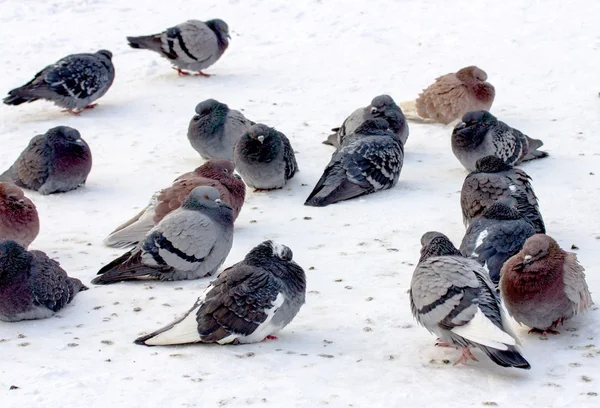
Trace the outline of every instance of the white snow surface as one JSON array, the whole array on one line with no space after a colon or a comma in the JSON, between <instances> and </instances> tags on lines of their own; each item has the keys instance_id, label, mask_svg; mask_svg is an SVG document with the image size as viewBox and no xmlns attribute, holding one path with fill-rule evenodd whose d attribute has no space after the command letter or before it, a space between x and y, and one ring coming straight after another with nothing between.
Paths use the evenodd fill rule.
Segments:
<instances>
[{"instance_id":1,"label":"white snow surface","mask_svg":"<svg viewBox=\"0 0 600 408\"><path fill-rule=\"evenodd\" d=\"M542 141L550 157L521 166L531 175L549 233L567 250L575 243L594 298L600 299L600 231L598 207L600 171L599 3L595 1L340 1L132 1L0 0L1 63L0 88L3 93L30 80L41 68L71 53L111 49L117 78L97 107L74 117L45 101L13 107L0 104L0 170L7 169L33 136L59 124L77 128L91 147L95 163L86 186L70 193L47 196L26 192L38 207L42 231L31 248L43 250L91 287L55 316L45 320L0 324L0 396L3 407L59 406L64 407L313 407L520 406L527 407L598 406L600 398L600 328L597 308L568 322L559 335L543 340L519 326L523 353L533 367L528 371L498 367L476 350L479 361L453 367L461 352L434 346L435 338L411 318L407 290L419 255L421 234L432 229L444 232L458 245L464 233L458 195L466 173L450 150L450 126L411 124L403 170L396 188L324 208L302 206L334 150L320 142L356 108L367 105L374 96L387 92L398 102L412 99L438 76L474 63L486 71L497 92L492 112L503 121ZM294 321L273 340L241 346L198 345L149 348L132 344L135 337L162 327L188 310L210 279L182 282L139 282L100 286L88 284L100 267L123 252L102 246L102 238L148 203L154 192L170 184L175 177L203 163L185 136L196 103L211 97L242 110L252 120L274 126L291 138L301 170L283 190L249 194L236 224L233 248L224 266L238 262L252 247L269 238L293 248L294 258L307 272L307 302ZM233 39L222 59L205 71L214 77L179 77L158 54L129 48L124 37L158 32L187 19L221 18L229 24Z\"/></svg>"}]
</instances>

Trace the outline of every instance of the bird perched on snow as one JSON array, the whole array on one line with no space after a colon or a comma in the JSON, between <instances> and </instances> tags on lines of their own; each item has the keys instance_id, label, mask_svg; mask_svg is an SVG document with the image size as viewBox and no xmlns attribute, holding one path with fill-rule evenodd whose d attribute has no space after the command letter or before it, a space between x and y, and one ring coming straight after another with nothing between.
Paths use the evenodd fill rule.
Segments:
<instances>
[{"instance_id":1,"label":"bird perched on snow","mask_svg":"<svg viewBox=\"0 0 600 408\"><path fill-rule=\"evenodd\" d=\"M469 227L473 219L479 216L495 202L503 198L513 197L517 202L517 210L532 223L537 233L545 233L545 225L540 211L537 197L530 182L531 178L525 171L508 165L501 159L493 155L480 158L476 163L476 169L466 177L461 190L461 205L465 226Z\"/></svg>"},{"instance_id":2,"label":"bird perched on snow","mask_svg":"<svg viewBox=\"0 0 600 408\"><path fill-rule=\"evenodd\" d=\"M403 163L403 146L399 139L388 129L388 123L384 119L366 120L353 134L348 136L341 148L334 153L322 176L307 199L304 205L320 207L390 188L396 185L399 178Z\"/></svg>"},{"instance_id":3,"label":"bird perched on snow","mask_svg":"<svg viewBox=\"0 0 600 408\"><path fill-rule=\"evenodd\" d=\"M421 237L422 250L419 262L413 274L410 291L411 310L418 323L445 342L441 345L459 347L463 349L461 357L456 363L466 362L468 358L476 360L469 350L471 346L478 348L499 366L529 369L530 365L523 357L517 348L518 340L510 328L493 285L486 271L477 261L463 257L446 236L438 232L428 232Z\"/></svg>"},{"instance_id":4,"label":"bird perched on snow","mask_svg":"<svg viewBox=\"0 0 600 408\"><path fill-rule=\"evenodd\" d=\"M592 300L585 278L584 268L579 264L576 254L562 250L554 239L544 234L536 234L528 239L520 252L509 259L504 265L501 272L500 289L504 303L510 315L518 322L532 328L530 332L537 332L557 334L556 328L566 320L588 309L592 304Z\"/></svg>"},{"instance_id":5,"label":"bird perched on snow","mask_svg":"<svg viewBox=\"0 0 600 408\"><path fill-rule=\"evenodd\" d=\"M224 262L231 249L233 240L233 212L230 206L220 200L218 190L208 186L201 186L193 189L180 208L171 212L149 231L140 243L128 252L101 268L92 284L109 284L121 281L153 278L165 281L195 279L213 275Z\"/></svg>"},{"instance_id":6,"label":"bird perched on snow","mask_svg":"<svg viewBox=\"0 0 600 408\"><path fill-rule=\"evenodd\" d=\"M16 242L11 240L0 240L0 320L10 322L25 320L41 319L50 317L70 303L77 293L87 289L79 279L68 277L66 272L60 267L59 263L49 258L43 251L28 251Z\"/></svg>"},{"instance_id":7,"label":"bird perched on snow","mask_svg":"<svg viewBox=\"0 0 600 408\"><path fill-rule=\"evenodd\" d=\"M386 120L389 126L388 128L399 138L403 145L405 144L409 135L409 128L401 108L395 102L389 95L379 95L372 100L370 105L356 110L344 120L341 127L332 129L335 133L329 136L327 140L322 143L332 145L339 149L348 135L354 134L357 128L367 120L380 118Z\"/></svg>"},{"instance_id":8,"label":"bird perched on snow","mask_svg":"<svg viewBox=\"0 0 600 408\"><path fill-rule=\"evenodd\" d=\"M44 195L74 190L85 183L92 166L92 158L90 148L76 129L65 126L59 126L48 130L45 134L35 136L10 168L0 176L0 181L11 182L21 187L37 191Z\"/></svg>"},{"instance_id":9,"label":"bird perched on snow","mask_svg":"<svg viewBox=\"0 0 600 408\"><path fill-rule=\"evenodd\" d=\"M198 104L195 109L196 113L190 122L188 130L188 138L193 148L205 159L214 159L219 158L232 160L233 156L234 146L243 134L255 123L249 120L239 111L230 109L227 105L219 102L213 99L208 99Z\"/></svg>"},{"instance_id":10,"label":"bird perched on snow","mask_svg":"<svg viewBox=\"0 0 600 408\"><path fill-rule=\"evenodd\" d=\"M0 182L0 239L9 240L13 240L26 249L38 235L40 227L38 214L35 206L31 200L25 196L23 191L18 187L11 183Z\"/></svg>"},{"instance_id":11,"label":"bird perched on snow","mask_svg":"<svg viewBox=\"0 0 600 408\"><path fill-rule=\"evenodd\" d=\"M231 160L209 160L192 172L186 173L177 178L172 185L154 194L148 206L134 217L114 230L104 241L106 246L121 247L137 244L146 234L170 212L177 209L195 187L202 186L210 186L216 188L219 192L221 200L232 207L234 220L236 219L243 205L245 198L245 186L240 176L234 173L235 168Z\"/></svg>"},{"instance_id":12,"label":"bird perched on snow","mask_svg":"<svg viewBox=\"0 0 600 408\"><path fill-rule=\"evenodd\" d=\"M223 271L208 287L188 312L181 318L159 330L134 340L136 344L151 346L193 343L239 344L259 342L274 335L290 323L305 302L306 278L303 269L292 260L292 250L286 246L277 244L271 241L265 241L250 251L242 261Z\"/></svg>"},{"instance_id":13,"label":"bird perched on snow","mask_svg":"<svg viewBox=\"0 0 600 408\"><path fill-rule=\"evenodd\" d=\"M94 102L105 94L111 86L115 77L115 70L111 60L113 54L107 50L101 50L95 53L71 54L38 72L32 80L26 84L10 91L8 96L3 100L6 105L19 105L26 102L31 102L41 99L50 101L72 113L78 113L84 109L95 107Z\"/></svg>"},{"instance_id":14,"label":"bird perched on snow","mask_svg":"<svg viewBox=\"0 0 600 408\"><path fill-rule=\"evenodd\" d=\"M197 20L190 20L170 28L161 33L146 36L132 37L127 37L130 47L137 49L147 49L158 53L169 60L181 76L189 74L181 70L197 71L199 76L209 76L201 71L216 63L228 47L230 38L228 25L220 19L213 19L205 22Z\"/></svg>"},{"instance_id":15,"label":"bird perched on snow","mask_svg":"<svg viewBox=\"0 0 600 408\"><path fill-rule=\"evenodd\" d=\"M284 134L261 123L252 126L240 139L234 149L234 162L238 172L248 186L257 190L267 190L281 188L293 177L298 170L295 155L289 140Z\"/></svg>"},{"instance_id":16,"label":"bird perched on snow","mask_svg":"<svg viewBox=\"0 0 600 408\"><path fill-rule=\"evenodd\" d=\"M548 153L538 150L543 144L542 140L533 139L500 121L489 112L481 110L469 112L462 117L463 122L457 125L453 131L451 141L453 153L465 168L470 171L476 170L476 161L488 155L495 155L511 166L516 165L524 161L547 157Z\"/></svg>"}]
</instances>

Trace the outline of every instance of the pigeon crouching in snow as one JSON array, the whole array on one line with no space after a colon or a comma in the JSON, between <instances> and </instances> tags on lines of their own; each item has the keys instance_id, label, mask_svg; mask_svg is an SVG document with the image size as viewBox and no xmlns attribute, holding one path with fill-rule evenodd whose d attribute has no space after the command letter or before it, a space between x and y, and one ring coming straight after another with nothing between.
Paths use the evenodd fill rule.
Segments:
<instances>
[{"instance_id":1,"label":"pigeon crouching in snow","mask_svg":"<svg viewBox=\"0 0 600 408\"><path fill-rule=\"evenodd\" d=\"M239 344L259 342L274 335L290 323L305 302L306 278L303 269L292 260L292 252L290 248L270 241L265 241L250 251L242 261L223 271L208 287L188 312L181 318L159 330L134 340L136 344L151 346L197 343Z\"/></svg>"},{"instance_id":2,"label":"pigeon crouching in snow","mask_svg":"<svg viewBox=\"0 0 600 408\"><path fill-rule=\"evenodd\" d=\"M26 249L27 249L37 236L40 228L39 219L36 207L30 199L26 197L21 189L12 183L8 183L0 182L0 239L5 240L13 240Z\"/></svg>"},{"instance_id":3,"label":"pigeon crouching in snow","mask_svg":"<svg viewBox=\"0 0 600 408\"><path fill-rule=\"evenodd\" d=\"M466 362L468 358L476 360L469 350L471 346L478 348L499 366L529 369L530 366L517 349L518 340L510 328L493 285L486 271L477 261L463 257L446 236L438 232L428 232L421 237L422 246L420 260L413 274L410 291L411 310L418 323L439 337L445 344L461 348L463 352L457 363Z\"/></svg>"},{"instance_id":4,"label":"pigeon crouching in snow","mask_svg":"<svg viewBox=\"0 0 600 408\"><path fill-rule=\"evenodd\" d=\"M136 247L103 267L98 272L98 276L91 282L95 284L109 284L121 281L145 279L157 279L165 281L195 279L213 275L224 262L231 249L233 240L233 212L230 206L220 200L218 190L208 186L195 187L177 210L171 212L152 228Z\"/></svg>"},{"instance_id":5,"label":"pigeon crouching in snow","mask_svg":"<svg viewBox=\"0 0 600 408\"><path fill-rule=\"evenodd\" d=\"M504 265L501 272L500 289L504 303L510 315L518 322L532 328L530 332L537 332L557 334L556 328L565 321L586 310L592 305L592 300L585 278L584 268L580 265L575 254L562 250L554 239L544 234L536 234L528 239L520 252L509 259Z\"/></svg>"}]
</instances>

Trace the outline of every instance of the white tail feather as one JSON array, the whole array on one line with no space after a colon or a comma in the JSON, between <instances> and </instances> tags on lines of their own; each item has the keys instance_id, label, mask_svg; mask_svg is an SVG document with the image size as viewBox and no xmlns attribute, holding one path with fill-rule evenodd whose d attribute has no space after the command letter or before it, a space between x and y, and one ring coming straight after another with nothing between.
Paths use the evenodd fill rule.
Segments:
<instances>
[{"instance_id":1,"label":"white tail feather","mask_svg":"<svg viewBox=\"0 0 600 408\"><path fill-rule=\"evenodd\" d=\"M476 313L471 321L465 325L453 328L451 331L456 334L466 339L479 344L500 350L508 350L507 345L515 346L517 344L517 340L507 333L499 328L489 319L484 315L482 311L478 308Z\"/></svg>"}]
</instances>

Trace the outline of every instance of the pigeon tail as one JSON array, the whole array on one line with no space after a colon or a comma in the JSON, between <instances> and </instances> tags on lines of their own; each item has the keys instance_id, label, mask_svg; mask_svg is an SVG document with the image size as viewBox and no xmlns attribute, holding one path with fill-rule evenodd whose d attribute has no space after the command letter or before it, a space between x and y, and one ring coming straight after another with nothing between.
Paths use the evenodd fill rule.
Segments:
<instances>
[{"instance_id":1,"label":"pigeon tail","mask_svg":"<svg viewBox=\"0 0 600 408\"><path fill-rule=\"evenodd\" d=\"M12 165L10 168L0 175L0 182L5 182L14 183L14 181L12 175Z\"/></svg>"},{"instance_id":2,"label":"pigeon tail","mask_svg":"<svg viewBox=\"0 0 600 408\"><path fill-rule=\"evenodd\" d=\"M146 335L140 337L134 340L134 344L149 346L186 344L197 343L202 341L198 331L198 324L196 318L196 314L201 302L198 300L190 310L183 316L164 327Z\"/></svg>"},{"instance_id":3,"label":"pigeon tail","mask_svg":"<svg viewBox=\"0 0 600 408\"><path fill-rule=\"evenodd\" d=\"M528 145L528 154L523 157L522 161L527 161L546 157L550 154L546 153L548 152L536 150L543 146L543 142L540 140L531 138L525 135Z\"/></svg>"},{"instance_id":4,"label":"pigeon tail","mask_svg":"<svg viewBox=\"0 0 600 408\"><path fill-rule=\"evenodd\" d=\"M513 367L523 369L530 369L531 367L527 361L514 346L506 346L509 348L506 350L500 350L488 347L481 345L477 346L494 362L499 365L503 367Z\"/></svg>"},{"instance_id":5,"label":"pigeon tail","mask_svg":"<svg viewBox=\"0 0 600 408\"><path fill-rule=\"evenodd\" d=\"M91 281L92 284L100 285L109 284L130 280L137 280L146 277L153 277L158 275L161 271L141 264L141 256L139 252L134 256L132 257L132 251L129 251L111 262L100 269L98 276Z\"/></svg>"},{"instance_id":6,"label":"pigeon tail","mask_svg":"<svg viewBox=\"0 0 600 408\"><path fill-rule=\"evenodd\" d=\"M361 196L369 193L360 186L349 181L345 178L338 183L327 184L326 181L327 174L325 174L319 182L304 204L304 205L318 207L322 207L342 201Z\"/></svg>"},{"instance_id":7,"label":"pigeon tail","mask_svg":"<svg viewBox=\"0 0 600 408\"><path fill-rule=\"evenodd\" d=\"M321 142L326 145L330 145L336 147L338 147L337 134L337 130L339 130L339 128L335 129L336 133L330 134L325 141ZM334 131L334 129L331 130Z\"/></svg>"},{"instance_id":8,"label":"pigeon tail","mask_svg":"<svg viewBox=\"0 0 600 408\"><path fill-rule=\"evenodd\" d=\"M106 246L113 247L118 247L122 248L135 245L144 238L147 233L154 227L154 207L149 205L132 218L123 224L119 226L104 239L103 242Z\"/></svg>"},{"instance_id":9,"label":"pigeon tail","mask_svg":"<svg viewBox=\"0 0 600 408\"><path fill-rule=\"evenodd\" d=\"M18 105L31 102L38 100L38 98L34 96L28 95L25 94L23 87L22 88L18 88L10 91L8 96L3 99L4 104L9 105Z\"/></svg>"},{"instance_id":10,"label":"pigeon tail","mask_svg":"<svg viewBox=\"0 0 600 408\"><path fill-rule=\"evenodd\" d=\"M162 53L162 43L160 38L160 34L156 34L154 35L134 37L127 37L128 44L131 48L138 49L146 49L161 53Z\"/></svg>"},{"instance_id":11,"label":"pigeon tail","mask_svg":"<svg viewBox=\"0 0 600 408\"><path fill-rule=\"evenodd\" d=\"M406 120L418 123L437 123L433 120L428 118L424 118L419 115L417 111L416 104L416 100L407 101L401 102L397 105L401 108Z\"/></svg>"},{"instance_id":12,"label":"pigeon tail","mask_svg":"<svg viewBox=\"0 0 600 408\"><path fill-rule=\"evenodd\" d=\"M75 294L79 292L88 290L89 288L82 283L80 279L69 277L68 279L68 283L71 289L72 294L71 298L75 296Z\"/></svg>"}]
</instances>

